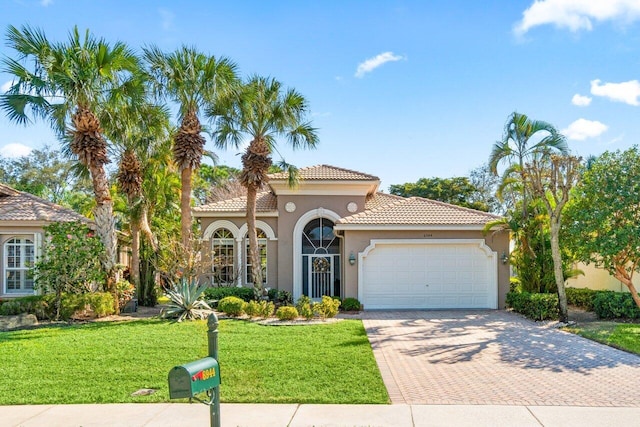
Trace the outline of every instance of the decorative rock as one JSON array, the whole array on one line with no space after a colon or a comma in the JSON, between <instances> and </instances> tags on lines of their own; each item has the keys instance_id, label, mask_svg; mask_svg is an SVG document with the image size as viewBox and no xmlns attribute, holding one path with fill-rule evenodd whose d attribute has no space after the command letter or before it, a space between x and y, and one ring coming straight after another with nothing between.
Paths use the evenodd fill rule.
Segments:
<instances>
[{"instance_id":1,"label":"decorative rock","mask_svg":"<svg viewBox=\"0 0 640 427\"><path fill-rule=\"evenodd\" d=\"M19 314L21 315L7 316L0 316L0 330L8 330L26 327L36 325L38 324L38 320L34 314Z\"/></svg>"}]
</instances>

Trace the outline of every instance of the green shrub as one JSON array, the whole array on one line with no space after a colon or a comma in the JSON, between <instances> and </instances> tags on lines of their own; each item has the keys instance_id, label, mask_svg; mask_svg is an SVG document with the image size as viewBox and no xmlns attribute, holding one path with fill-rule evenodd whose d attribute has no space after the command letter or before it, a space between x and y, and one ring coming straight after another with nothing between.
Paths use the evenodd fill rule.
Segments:
<instances>
[{"instance_id":1,"label":"green shrub","mask_svg":"<svg viewBox=\"0 0 640 427\"><path fill-rule=\"evenodd\" d=\"M361 307L361 303L358 299L349 297L350 298L346 298L342 301L341 308L342 311L359 311Z\"/></svg>"},{"instance_id":2,"label":"green shrub","mask_svg":"<svg viewBox=\"0 0 640 427\"><path fill-rule=\"evenodd\" d=\"M300 316L308 320L315 316L312 309L312 303L309 297L303 295L296 301L296 308Z\"/></svg>"},{"instance_id":3,"label":"green shrub","mask_svg":"<svg viewBox=\"0 0 640 427\"><path fill-rule=\"evenodd\" d=\"M287 291L283 290L273 289L268 290L268 296L270 300L277 304L282 305L289 305L293 304L293 297L291 293Z\"/></svg>"},{"instance_id":4,"label":"green shrub","mask_svg":"<svg viewBox=\"0 0 640 427\"><path fill-rule=\"evenodd\" d=\"M559 315L558 310L558 298L556 294L533 293L523 292L511 291L507 293L506 300L507 306L533 320L539 321L542 320L553 320L558 319Z\"/></svg>"},{"instance_id":5,"label":"green shrub","mask_svg":"<svg viewBox=\"0 0 640 427\"><path fill-rule=\"evenodd\" d=\"M114 313L114 308L113 295L109 293L90 293L83 295L92 312L98 317L104 317L110 315Z\"/></svg>"},{"instance_id":6,"label":"green shrub","mask_svg":"<svg viewBox=\"0 0 640 427\"><path fill-rule=\"evenodd\" d=\"M275 306L273 302L268 302L263 300L259 301L252 300L245 305L244 312L250 317L260 317L267 318L273 315L274 309L275 311Z\"/></svg>"},{"instance_id":7,"label":"green shrub","mask_svg":"<svg viewBox=\"0 0 640 427\"><path fill-rule=\"evenodd\" d=\"M19 301L13 300L6 300L0 307L0 315L6 315L6 316L22 314L23 313L28 313L23 308Z\"/></svg>"},{"instance_id":8,"label":"green shrub","mask_svg":"<svg viewBox=\"0 0 640 427\"><path fill-rule=\"evenodd\" d=\"M323 319L335 317L341 304L340 300L337 300L331 297L327 296L323 296L322 301L317 303L313 304L312 308L314 313L318 315Z\"/></svg>"},{"instance_id":9,"label":"green shrub","mask_svg":"<svg viewBox=\"0 0 640 427\"><path fill-rule=\"evenodd\" d=\"M245 311L247 304L243 299L233 296L229 296L220 300L218 304L218 310L230 316L238 316L242 315Z\"/></svg>"},{"instance_id":10,"label":"green shrub","mask_svg":"<svg viewBox=\"0 0 640 427\"><path fill-rule=\"evenodd\" d=\"M275 309L275 305L273 302L261 301L260 302L260 313L261 317L267 318L272 316L274 313Z\"/></svg>"},{"instance_id":11,"label":"green shrub","mask_svg":"<svg viewBox=\"0 0 640 427\"><path fill-rule=\"evenodd\" d=\"M607 291L599 291L594 295L593 302L594 310L597 316L604 319L625 318L631 319L640 318L640 310L635 303L630 293Z\"/></svg>"},{"instance_id":12,"label":"green shrub","mask_svg":"<svg viewBox=\"0 0 640 427\"><path fill-rule=\"evenodd\" d=\"M594 296L599 292L591 289L585 288L572 288L566 287L567 304L582 308L588 311L593 311L594 308L593 303Z\"/></svg>"},{"instance_id":13,"label":"green shrub","mask_svg":"<svg viewBox=\"0 0 640 427\"><path fill-rule=\"evenodd\" d=\"M253 288L241 287L208 287L204 292L204 298L209 301L213 301L210 303L215 307L215 301L219 301L226 297L233 296L241 299L246 302L254 300L254 295Z\"/></svg>"},{"instance_id":14,"label":"green shrub","mask_svg":"<svg viewBox=\"0 0 640 427\"><path fill-rule=\"evenodd\" d=\"M291 306L280 306L276 312L276 316L278 319L282 321L287 320L292 320L296 319L299 315L298 311L295 307Z\"/></svg>"}]
</instances>

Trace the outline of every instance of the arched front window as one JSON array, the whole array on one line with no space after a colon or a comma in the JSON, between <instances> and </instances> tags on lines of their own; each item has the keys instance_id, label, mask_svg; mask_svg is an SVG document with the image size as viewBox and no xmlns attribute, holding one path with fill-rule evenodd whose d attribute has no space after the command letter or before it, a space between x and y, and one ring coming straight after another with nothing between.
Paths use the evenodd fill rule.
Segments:
<instances>
[{"instance_id":1,"label":"arched front window","mask_svg":"<svg viewBox=\"0 0 640 427\"><path fill-rule=\"evenodd\" d=\"M33 293L34 287L34 281L31 272L35 259L35 248L33 240L27 237L13 237L5 243L4 247L5 289L6 293Z\"/></svg>"},{"instance_id":2,"label":"arched front window","mask_svg":"<svg viewBox=\"0 0 640 427\"><path fill-rule=\"evenodd\" d=\"M262 278L263 286L267 284L267 237L263 230L257 229L258 244L259 248L260 262L262 269ZM245 234L245 245L246 249L245 254L246 265L245 284L254 284L251 271L252 266L251 261L249 240Z\"/></svg>"},{"instance_id":3,"label":"arched front window","mask_svg":"<svg viewBox=\"0 0 640 427\"><path fill-rule=\"evenodd\" d=\"M235 243L232 232L225 228L220 228L215 231L212 236L211 243L212 268L213 272L213 283L219 285L228 285L236 282L235 263L235 251L234 249Z\"/></svg>"},{"instance_id":4,"label":"arched front window","mask_svg":"<svg viewBox=\"0 0 640 427\"><path fill-rule=\"evenodd\" d=\"M340 275L340 242L333 232L334 222L326 218L317 218L312 220L304 227L302 235L302 266L303 280L302 293L315 300L325 296L341 296Z\"/></svg>"}]
</instances>

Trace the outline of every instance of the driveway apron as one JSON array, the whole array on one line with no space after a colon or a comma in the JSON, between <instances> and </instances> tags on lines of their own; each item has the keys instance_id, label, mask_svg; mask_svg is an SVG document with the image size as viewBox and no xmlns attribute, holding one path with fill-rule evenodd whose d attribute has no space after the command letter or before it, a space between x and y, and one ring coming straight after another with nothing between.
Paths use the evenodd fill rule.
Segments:
<instances>
[{"instance_id":1,"label":"driveway apron","mask_svg":"<svg viewBox=\"0 0 640 427\"><path fill-rule=\"evenodd\" d=\"M371 311L363 313L363 322L392 403L423 404L447 404L640 407L640 357L547 326L534 323L515 314L502 311Z\"/></svg>"}]
</instances>

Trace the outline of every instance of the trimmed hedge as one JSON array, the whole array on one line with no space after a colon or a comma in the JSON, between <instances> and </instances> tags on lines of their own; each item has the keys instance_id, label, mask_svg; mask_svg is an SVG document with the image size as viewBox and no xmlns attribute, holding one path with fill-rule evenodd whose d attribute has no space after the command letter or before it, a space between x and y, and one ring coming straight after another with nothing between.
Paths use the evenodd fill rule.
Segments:
<instances>
[{"instance_id":1,"label":"trimmed hedge","mask_svg":"<svg viewBox=\"0 0 640 427\"><path fill-rule=\"evenodd\" d=\"M230 316L238 316L243 315L248 304L240 298L233 296L229 296L220 300L218 304L218 310Z\"/></svg>"},{"instance_id":2,"label":"trimmed hedge","mask_svg":"<svg viewBox=\"0 0 640 427\"><path fill-rule=\"evenodd\" d=\"M343 299L341 307L341 311L359 311L361 307L361 304L359 300L355 298L350 297Z\"/></svg>"},{"instance_id":3,"label":"trimmed hedge","mask_svg":"<svg viewBox=\"0 0 640 427\"><path fill-rule=\"evenodd\" d=\"M593 298L593 304L594 310L597 316L604 319L625 318L633 319L640 318L640 310L634 301L630 293L617 292L611 291L598 291Z\"/></svg>"},{"instance_id":4,"label":"trimmed hedge","mask_svg":"<svg viewBox=\"0 0 640 427\"><path fill-rule=\"evenodd\" d=\"M511 291L506 294L506 302L507 306L533 320L539 321L544 320L555 320L559 318L558 307L558 298L556 294L531 293L525 292Z\"/></svg>"},{"instance_id":5,"label":"trimmed hedge","mask_svg":"<svg viewBox=\"0 0 640 427\"><path fill-rule=\"evenodd\" d=\"M594 309L593 300L596 294L604 291L598 291L586 288L573 288L567 287L565 288L567 299L567 304L582 308L588 311L593 311Z\"/></svg>"},{"instance_id":6,"label":"trimmed hedge","mask_svg":"<svg viewBox=\"0 0 640 427\"><path fill-rule=\"evenodd\" d=\"M76 315L82 315L86 313L98 317L102 317L110 315L114 313L114 309L113 296L109 293L98 293L72 294L63 294L61 299L60 316L61 320L68 320ZM0 315L34 314L40 320L52 320L55 316L55 295L51 294L22 297L4 301L0 307Z\"/></svg>"},{"instance_id":7,"label":"trimmed hedge","mask_svg":"<svg viewBox=\"0 0 640 427\"><path fill-rule=\"evenodd\" d=\"M224 298L231 296L239 298L246 302L248 302L255 299L254 294L253 288L247 287L208 287L204 292L204 299L209 301L213 300L218 301L222 300Z\"/></svg>"}]
</instances>

